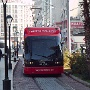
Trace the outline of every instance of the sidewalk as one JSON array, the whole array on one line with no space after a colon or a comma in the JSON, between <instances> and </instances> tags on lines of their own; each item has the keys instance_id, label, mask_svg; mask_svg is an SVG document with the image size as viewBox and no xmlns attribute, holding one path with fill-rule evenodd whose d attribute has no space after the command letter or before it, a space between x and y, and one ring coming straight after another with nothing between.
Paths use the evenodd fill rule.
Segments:
<instances>
[{"instance_id":1,"label":"sidewalk","mask_svg":"<svg viewBox=\"0 0 90 90\"><path fill-rule=\"evenodd\" d=\"M4 63L5 59L3 57L0 62L0 90L3 90L3 81L5 78L5 61ZM13 62L14 58L11 58L12 68L13 69L8 69L8 76L10 81L11 79L11 90L13 90L13 75L14 69L17 64L18 61L14 62L14 60ZM19 55L20 57L20 52ZM18 59L19 61L19 58Z\"/></svg>"},{"instance_id":2,"label":"sidewalk","mask_svg":"<svg viewBox=\"0 0 90 90\"><path fill-rule=\"evenodd\" d=\"M3 57L0 62L0 90L3 90L3 81L5 78L5 61L4 63L5 59ZM11 79L11 90L13 90L13 72L14 68L18 61L14 62L15 61L11 61L12 65L12 69L8 69L8 76L10 81ZM12 57L12 59L13 59L13 58Z\"/></svg>"}]
</instances>

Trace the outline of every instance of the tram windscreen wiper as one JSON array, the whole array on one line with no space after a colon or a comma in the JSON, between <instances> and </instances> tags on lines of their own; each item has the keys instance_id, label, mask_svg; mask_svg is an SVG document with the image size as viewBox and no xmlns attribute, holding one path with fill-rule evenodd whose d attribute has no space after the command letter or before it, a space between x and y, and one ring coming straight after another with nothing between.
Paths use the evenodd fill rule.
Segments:
<instances>
[{"instance_id":1,"label":"tram windscreen wiper","mask_svg":"<svg viewBox=\"0 0 90 90\"><path fill-rule=\"evenodd\" d=\"M49 59L49 57L41 55L35 54L35 55L43 57Z\"/></svg>"}]
</instances>

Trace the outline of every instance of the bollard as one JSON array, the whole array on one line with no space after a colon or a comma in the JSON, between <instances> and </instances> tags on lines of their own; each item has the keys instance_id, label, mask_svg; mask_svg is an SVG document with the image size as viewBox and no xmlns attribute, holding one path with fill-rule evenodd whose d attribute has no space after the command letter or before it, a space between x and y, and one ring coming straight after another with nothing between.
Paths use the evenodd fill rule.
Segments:
<instances>
[{"instance_id":1,"label":"bollard","mask_svg":"<svg viewBox=\"0 0 90 90\"><path fill-rule=\"evenodd\" d=\"M16 58L14 56L14 62L16 62Z\"/></svg>"}]
</instances>

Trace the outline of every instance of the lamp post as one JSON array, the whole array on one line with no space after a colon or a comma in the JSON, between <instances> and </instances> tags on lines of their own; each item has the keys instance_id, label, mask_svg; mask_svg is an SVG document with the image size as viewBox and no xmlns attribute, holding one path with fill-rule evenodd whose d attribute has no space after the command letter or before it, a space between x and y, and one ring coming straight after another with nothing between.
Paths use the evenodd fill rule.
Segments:
<instances>
[{"instance_id":1,"label":"lamp post","mask_svg":"<svg viewBox=\"0 0 90 90\"><path fill-rule=\"evenodd\" d=\"M12 15L9 15L5 18L7 19L7 23L9 27L9 69L12 69L11 56L11 51L10 38L10 31L11 23L13 19L11 16Z\"/></svg>"},{"instance_id":2,"label":"lamp post","mask_svg":"<svg viewBox=\"0 0 90 90\"><path fill-rule=\"evenodd\" d=\"M21 29L20 31L20 50L21 48Z\"/></svg>"},{"instance_id":3,"label":"lamp post","mask_svg":"<svg viewBox=\"0 0 90 90\"><path fill-rule=\"evenodd\" d=\"M17 34L20 33L16 31L16 34L17 38L16 36L17 40L17 59L18 57L18 38Z\"/></svg>"},{"instance_id":4,"label":"lamp post","mask_svg":"<svg viewBox=\"0 0 90 90\"><path fill-rule=\"evenodd\" d=\"M19 50L18 45L18 36L17 39L17 59L18 57L18 48Z\"/></svg>"},{"instance_id":5,"label":"lamp post","mask_svg":"<svg viewBox=\"0 0 90 90\"><path fill-rule=\"evenodd\" d=\"M13 29L15 29L14 34L14 62L16 62L16 57L15 46L15 35L16 33L15 32L17 28L16 26L13 26Z\"/></svg>"},{"instance_id":6,"label":"lamp post","mask_svg":"<svg viewBox=\"0 0 90 90\"><path fill-rule=\"evenodd\" d=\"M11 80L9 80L8 75L8 63L7 50L7 32L6 19L6 6L7 0L2 0L4 13L4 30L5 36L4 34L5 38L5 79L3 81L3 90L11 90Z\"/></svg>"},{"instance_id":7,"label":"lamp post","mask_svg":"<svg viewBox=\"0 0 90 90\"><path fill-rule=\"evenodd\" d=\"M20 32L16 31L17 39L17 59L18 57L18 33Z\"/></svg>"}]
</instances>

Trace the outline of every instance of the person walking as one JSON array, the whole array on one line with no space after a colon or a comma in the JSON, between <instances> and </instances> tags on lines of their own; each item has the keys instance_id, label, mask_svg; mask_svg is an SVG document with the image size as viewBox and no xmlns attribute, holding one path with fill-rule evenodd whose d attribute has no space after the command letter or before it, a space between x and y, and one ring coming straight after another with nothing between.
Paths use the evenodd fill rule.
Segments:
<instances>
[{"instance_id":1,"label":"person walking","mask_svg":"<svg viewBox=\"0 0 90 90\"><path fill-rule=\"evenodd\" d=\"M2 50L0 48L0 59L1 61L2 54Z\"/></svg>"}]
</instances>

